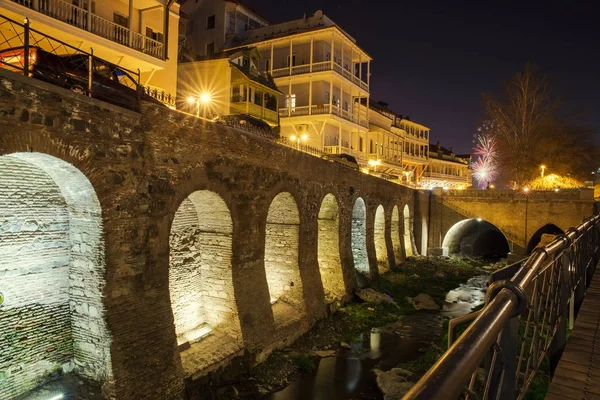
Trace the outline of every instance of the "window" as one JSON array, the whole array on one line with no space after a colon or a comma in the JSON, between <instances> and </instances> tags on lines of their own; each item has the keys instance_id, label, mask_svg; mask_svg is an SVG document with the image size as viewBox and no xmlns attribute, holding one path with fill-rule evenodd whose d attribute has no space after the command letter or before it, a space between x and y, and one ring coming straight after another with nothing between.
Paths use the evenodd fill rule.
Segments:
<instances>
[{"instance_id":1,"label":"window","mask_svg":"<svg viewBox=\"0 0 600 400\"><path fill-rule=\"evenodd\" d=\"M325 103L329 104L330 96L329 92L325 92Z\"/></svg>"},{"instance_id":2,"label":"window","mask_svg":"<svg viewBox=\"0 0 600 400\"><path fill-rule=\"evenodd\" d=\"M215 27L215 15L210 15L212 16L207 17L207 22L206 29L209 30L214 29Z\"/></svg>"},{"instance_id":3,"label":"window","mask_svg":"<svg viewBox=\"0 0 600 400\"><path fill-rule=\"evenodd\" d=\"M296 65L295 60L295 54L293 54L291 58L291 66L295 66ZM290 67L290 57L288 54L287 59L287 67Z\"/></svg>"},{"instance_id":4,"label":"window","mask_svg":"<svg viewBox=\"0 0 600 400\"><path fill-rule=\"evenodd\" d=\"M345 100L343 104L343 109L346 111L348 111L348 102Z\"/></svg>"},{"instance_id":5,"label":"window","mask_svg":"<svg viewBox=\"0 0 600 400\"><path fill-rule=\"evenodd\" d=\"M165 43L163 41L163 34L157 31L155 31L150 27L146 27L146 37L150 38L161 43Z\"/></svg>"},{"instance_id":6,"label":"window","mask_svg":"<svg viewBox=\"0 0 600 400\"><path fill-rule=\"evenodd\" d=\"M245 55L242 59L242 66L245 67L249 67L250 63L249 58L246 56Z\"/></svg>"},{"instance_id":7,"label":"window","mask_svg":"<svg viewBox=\"0 0 600 400\"><path fill-rule=\"evenodd\" d=\"M215 51L215 46L214 42L211 42L206 44L206 55L213 55Z\"/></svg>"},{"instance_id":8,"label":"window","mask_svg":"<svg viewBox=\"0 0 600 400\"><path fill-rule=\"evenodd\" d=\"M254 99L254 104L261 106L262 106L263 102L263 93L259 92L255 92Z\"/></svg>"},{"instance_id":9,"label":"window","mask_svg":"<svg viewBox=\"0 0 600 400\"><path fill-rule=\"evenodd\" d=\"M270 71L270 59L266 59L265 62L265 71Z\"/></svg>"},{"instance_id":10,"label":"window","mask_svg":"<svg viewBox=\"0 0 600 400\"><path fill-rule=\"evenodd\" d=\"M293 110L295 109L296 103L296 95L294 94L290 95L286 95L286 108L290 108Z\"/></svg>"},{"instance_id":11,"label":"window","mask_svg":"<svg viewBox=\"0 0 600 400\"><path fill-rule=\"evenodd\" d=\"M325 56L326 61L330 61L331 59L331 54L330 52L326 52L326 58Z\"/></svg>"},{"instance_id":12,"label":"window","mask_svg":"<svg viewBox=\"0 0 600 400\"><path fill-rule=\"evenodd\" d=\"M115 13L113 15L113 22L119 25L124 27L128 27L128 18L122 15Z\"/></svg>"},{"instance_id":13,"label":"window","mask_svg":"<svg viewBox=\"0 0 600 400\"><path fill-rule=\"evenodd\" d=\"M359 137L359 151L362 151L360 152L364 151L363 148L363 137Z\"/></svg>"}]
</instances>

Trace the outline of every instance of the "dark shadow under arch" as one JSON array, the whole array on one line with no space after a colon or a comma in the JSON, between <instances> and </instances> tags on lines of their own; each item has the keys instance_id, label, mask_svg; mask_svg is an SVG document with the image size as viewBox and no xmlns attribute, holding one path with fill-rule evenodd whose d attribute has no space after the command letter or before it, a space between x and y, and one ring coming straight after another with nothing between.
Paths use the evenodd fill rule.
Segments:
<instances>
[{"instance_id":1,"label":"dark shadow under arch","mask_svg":"<svg viewBox=\"0 0 600 400\"><path fill-rule=\"evenodd\" d=\"M468 219L459 222L452 226L445 235L442 245L444 252L449 255L454 254L459 254L477 257L495 258L506 257L510 250L508 241L502 231L494 225L486 221L479 219Z\"/></svg>"},{"instance_id":2,"label":"dark shadow under arch","mask_svg":"<svg viewBox=\"0 0 600 400\"><path fill-rule=\"evenodd\" d=\"M527 247L527 254L531 254L531 253L535 248L542 240L542 235L546 234L551 235L557 235L564 234L564 231L557 226L550 223L543 226L536 231L529 240Z\"/></svg>"}]
</instances>

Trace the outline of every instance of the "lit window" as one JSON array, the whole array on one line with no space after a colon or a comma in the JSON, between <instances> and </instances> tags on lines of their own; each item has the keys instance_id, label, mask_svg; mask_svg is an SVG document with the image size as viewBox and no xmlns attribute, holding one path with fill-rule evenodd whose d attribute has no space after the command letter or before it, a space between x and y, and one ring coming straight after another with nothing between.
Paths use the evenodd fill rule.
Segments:
<instances>
[{"instance_id":1,"label":"lit window","mask_svg":"<svg viewBox=\"0 0 600 400\"><path fill-rule=\"evenodd\" d=\"M296 103L296 95L294 94L290 95L286 95L286 108L290 108L293 110L295 109Z\"/></svg>"}]
</instances>

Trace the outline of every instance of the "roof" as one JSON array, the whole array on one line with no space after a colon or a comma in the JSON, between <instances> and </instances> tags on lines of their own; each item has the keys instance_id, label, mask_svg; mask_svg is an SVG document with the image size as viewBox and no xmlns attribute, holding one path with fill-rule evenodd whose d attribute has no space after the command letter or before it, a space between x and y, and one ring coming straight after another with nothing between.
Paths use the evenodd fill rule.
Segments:
<instances>
[{"instance_id":1,"label":"roof","mask_svg":"<svg viewBox=\"0 0 600 400\"><path fill-rule=\"evenodd\" d=\"M243 67L230 61L230 66L236 69L245 76L249 79L275 91L281 93L275 84L271 76L270 75L266 76L262 74L258 73L259 74L254 74L250 72L250 67Z\"/></svg>"},{"instance_id":2,"label":"roof","mask_svg":"<svg viewBox=\"0 0 600 400\"><path fill-rule=\"evenodd\" d=\"M270 25L272 23L258 13L253 9L247 6L246 6L240 2L231 0L224 0L227 2L232 3L242 8L243 8L256 16L260 18L265 22Z\"/></svg>"},{"instance_id":3,"label":"roof","mask_svg":"<svg viewBox=\"0 0 600 400\"><path fill-rule=\"evenodd\" d=\"M334 28L338 30L341 34L345 36L356 45L369 60L373 59L365 51L356 44L356 40L328 17L319 10L312 16L270 25L246 31L246 38L235 45L240 46L277 39L299 34Z\"/></svg>"},{"instance_id":4,"label":"roof","mask_svg":"<svg viewBox=\"0 0 600 400\"><path fill-rule=\"evenodd\" d=\"M429 143L429 157L451 162L455 162L459 163L464 164L464 161L469 160L472 156L469 154L460 154L462 155L455 154L450 150L442 146L439 143L435 144ZM454 154L455 159L449 159L443 158L445 156L450 157ZM438 150L442 151L442 159L438 155Z\"/></svg>"}]
</instances>

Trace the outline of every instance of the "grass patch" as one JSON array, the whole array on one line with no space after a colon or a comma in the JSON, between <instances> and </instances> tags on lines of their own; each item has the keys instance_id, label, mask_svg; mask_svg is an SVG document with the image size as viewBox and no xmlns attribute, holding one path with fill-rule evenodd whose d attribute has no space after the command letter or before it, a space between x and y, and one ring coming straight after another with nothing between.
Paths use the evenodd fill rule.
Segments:
<instances>
[{"instance_id":1,"label":"grass patch","mask_svg":"<svg viewBox=\"0 0 600 400\"><path fill-rule=\"evenodd\" d=\"M301 355L295 359L295 363L298 369L299 370L305 372L311 372L315 371L316 367L316 365L315 361L313 357L309 355Z\"/></svg>"}]
</instances>

